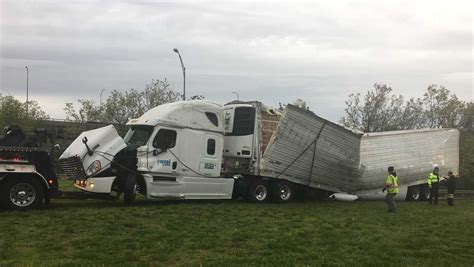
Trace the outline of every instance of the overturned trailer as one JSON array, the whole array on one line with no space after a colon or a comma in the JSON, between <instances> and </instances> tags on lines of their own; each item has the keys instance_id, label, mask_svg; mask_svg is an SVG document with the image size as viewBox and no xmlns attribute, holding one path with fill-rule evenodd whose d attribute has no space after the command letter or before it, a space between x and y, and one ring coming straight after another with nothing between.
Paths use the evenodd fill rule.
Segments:
<instances>
[{"instance_id":1,"label":"overturned trailer","mask_svg":"<svg viewBox=\"0 0 474 267\"><path fill-rule=\"evenodd\" d=\"M383 194L380 190L383 186L387 173L387 166L395 166L400 182L400 189L399 198L418 199L423 199L427 197L426 177L433 167L438 166L442 173L450 170L458 174L459 164L459 131L455 129L432 129L393 131L361 134L355 133L318 116L309 111L292 106L288 106L279 121L278 126L262 156L259 175L284 179L302 185L334 192L346 192L357 195L361 198L380 198Z\"/></svg>"},{"instance_id":2,"label":"overturned trailer","mask_svg":"<svg viewBox=\"0 0 474 267\"><path fill-rule=\"evenodd\" d=\"M383 198L381 190L386 179L388 166L395 166L399 177L399 199L423 199L427 197L426 176L437 165L442 173L450 170L457 174L459 162L459 131L454 129L413 130L363 134L353 132L320 117L309 111L288 104L283 112L267 107L259 102L232 102L223 106L209 101L186 101L161 105L149 111L139 118L129 121L130 131L122 141L112 126L82 133L61 157L63 167L70 177L76 179L76 187L91 193L123 192L127 203L131 203L138 192L150 199L170 198L189 199L221 199L243 197L260 203L271 199L281 202L289 201L301 191L316 191L326 196L333 193L344 193L364 198Z\"/></svg>"}]
</instances>

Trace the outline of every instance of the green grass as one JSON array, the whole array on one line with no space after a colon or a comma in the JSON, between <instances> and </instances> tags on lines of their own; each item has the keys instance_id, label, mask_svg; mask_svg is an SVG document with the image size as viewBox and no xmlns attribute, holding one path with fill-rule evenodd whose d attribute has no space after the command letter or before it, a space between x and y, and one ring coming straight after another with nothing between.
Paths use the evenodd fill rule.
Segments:
<instances>
[{"instance_id":1,"label":"green grass","mask_svg":"<svg viewBox=\"0 0 474 267\"><path fill-rule=\"evenodd\" d=\"M193 201L147 202L142 200L132 207L124 207L121 201L85 200L53 200L51 205L46 209L24 212L0 211L0 265L122 265L235 266L262 265L277 266L300 265L383 265L408 266L416 265L433 266L474 266L474 201L457 201L455 207L448 207L444 201L436 207L423 203L398 202L399 214L387 214L385 203L381 201L363 202L299 202L288 204L256 204L230 201Z\"/></svg>"}]
</instances>

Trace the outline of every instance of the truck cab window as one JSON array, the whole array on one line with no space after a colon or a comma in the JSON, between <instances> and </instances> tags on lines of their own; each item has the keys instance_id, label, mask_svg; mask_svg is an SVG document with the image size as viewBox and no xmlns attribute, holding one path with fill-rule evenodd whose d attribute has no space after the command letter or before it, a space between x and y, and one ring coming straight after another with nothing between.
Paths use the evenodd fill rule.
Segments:
<instances>
[{"instance_id":1,"label":"truck cab window","mask_svg":"<svg viewBox=\"0 0 474 267\"><path fill-rule=\"evenodd\" d=\"M141 125L133 125L129 130L125 136L124 139L125 143L130 147L132 147L137 148L137 147L145 145L148 141L154 129L154 127L153 126Z\"/></svg>"},{"instance_id":2,"label":"truck cab window","mask_svg":"<svg viewBox=\"0 0 474 267\"><path fill-rule=\"evenodd\" d=\"M167 149L175 147L176 143L176 138L177 134L176 131L172 130L164 129L160 129L156 135L153 141L153 147L158 148L159 148L164 151L168 150Z\"/></svg>"},{"instance_id":3,"label":"truck cab window","mask_svg":"<svg viewBox=\"0 0 474 267\"><path fill-rule=\"evenodd\" d=\"M252 107L239 107L235 108L234 118L233 131L231 135L234 136L240 136L249 135L254 133L255 117L255 109Z\"/></svg>"},{"instance_id":4,"label":"truck cab window","mask_svg":"<svg viewBox=\"0 0 474 267\"><path fill-rule=\"evenodd\" d=\"M213 155L215 154L216 144L216 140L214 139L208 139L207 142L207 154L209 155Z\"/></svg>"},{"instance_id":5,"label":"truck cab window","mask_svg":"<svg viewBox=\"0 0 474 267\"><path fill-rule=\"evenodd\" d=\"M218 122L218 118L216 114L211 112L205 112L205 113L207 117L211 122L211 123L217 127L219 126Z\"/></svg>"}]
</instances>

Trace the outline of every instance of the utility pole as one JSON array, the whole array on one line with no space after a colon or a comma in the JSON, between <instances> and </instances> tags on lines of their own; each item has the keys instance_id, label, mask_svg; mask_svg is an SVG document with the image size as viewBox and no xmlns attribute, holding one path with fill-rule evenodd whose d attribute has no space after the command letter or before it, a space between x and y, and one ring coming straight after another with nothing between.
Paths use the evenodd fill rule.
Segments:
<instances>
[{"instance_id":1,"label":"utility pole","mask_svg":"<svg viewBox=\"0 0 474 267\"><path fill-rule=\"evenodd\" d=\"M29 71L28 66L25 66L26 70L26 118L28 118L28 108L29 98L28 100L29 90L28 86L29 80Z\"/></svg>"},{"instance_id":2,"label":"utility pole","mask_svg":"<svg viewBox=\"0 0 474 267\"><path fill-rule=\"evenodd\" d=\"M99 105L100 109L102 105L102 95L105 90L106 89L102 89L100 93L100 98Z\"/></svg>"},{"instance_id":3,"label":"utility pole","mask_svg":"<svg viewBox=\"0 0 474 267\"><path fill-rule=\"evenodd\" d=\"M239 99L239 94L237 92L233 92L231 93L236 94L237 98L238 101Z\"/></svg>"}]
</instances>

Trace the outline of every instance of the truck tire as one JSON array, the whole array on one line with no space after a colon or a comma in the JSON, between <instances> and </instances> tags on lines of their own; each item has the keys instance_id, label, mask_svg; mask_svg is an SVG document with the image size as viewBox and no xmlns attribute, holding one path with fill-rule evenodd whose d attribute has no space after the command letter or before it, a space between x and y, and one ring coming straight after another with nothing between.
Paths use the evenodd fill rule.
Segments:
<instances>
[{"instance_id":1,"label":"truck tire","mask_svg":"<svg viewBox=\"0 0 474 267\"><path fill-rule=\"evenodd\" d=\"M124 197L124 205L128 205L132 204L135 200L137 193L137 179L136 174L132 173L129 173L126 178L125 180L124 187L124 193L123 191Z\"/></svg>"},{"instance_id":2,"label":"truck tire","mask_svg":"<svg viewBox=\"0 0 474 267\"><path fill-rule=\"evenodd\" d=\"M286 202L290 202L293 198L295 194L295 189L292 185L291 183L284 181L278 181L274 186L272 195L274 200L274 201L282 203Z\"/></svg>"},{"instance_id":3,"label":"truck tire","mask_svg":"<svg viewBox=\"0 0 474 267\"><path fill-rule=\"evenodd\" d=\"M425 184L426 185L421 185L419 186L420 192L420 199L418 200L422 201L425 201L429 199L430 193L429 186Z\"/></svg>"},{"instance_id":4,"label":"truck tire","mask_svg":"<svg viewBox=\"0 0 474 267\"><path fill-rule=\"evenodd\" d=\"M422 197L421 190L420 186L416 185L417 186L410 186L408 189L407 195L406 199L409 201L420 201L421 197Z\"/></svg>"},{"instance_id":5,"label":"truck tire","mask_svg":"<svg viewBox=\"0 0 474 267\"><path fill-rule=\"evenodd\" d=\"M249 191L249 200L256 203L262 203L267 202L270 198L270 190L269 185L266 181L260 180L258 180L250 184Z\"/></svg>"},{"instance_id":6,"label":"truck tire","mask_svg":"<svg viewBox=\"0 0 474 267\"><path fill-rule=\"evenodd\" d=\"M38 208L42 206L45 193L43 186L37 179L30 177L12 177L5 182L2 187L0 194L0 202L4 207L8 209L19 210L25 210L33 208Z\"/></svg>"}]
</instances>

